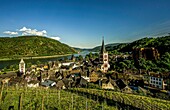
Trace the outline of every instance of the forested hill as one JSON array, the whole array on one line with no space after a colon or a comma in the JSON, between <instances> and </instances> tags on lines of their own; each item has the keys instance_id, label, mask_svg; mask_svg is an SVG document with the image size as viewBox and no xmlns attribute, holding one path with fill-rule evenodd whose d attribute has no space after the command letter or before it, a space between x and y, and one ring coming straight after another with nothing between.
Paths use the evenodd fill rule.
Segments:
<instances>
[{"instance_id":1,"label":"forested hill","mask_svg":"<svg viewBox=\"0 0 170 110\"><path fill-rule=\"evenodd\" d=\"M137 40L131 43L124 45L117 45L120 47L116 48L116 47L114 48L121 52L131 52L133 48L139 47L137 48L146 47L155 47L157 50L158 48L158 50L160 54L164 54L166 52L170 52L170 36L165 36L165 37L149 38L143 38L139 40Z\"/></svg>"},{"instance_id":2,"label":"forested hill","mask_svg":"<svg viewBox=\"0 0 170 110\"><path fill-rule=\"evenodd\" d=\"M1 37L0 40L0 57L3 58L11 57L26 56L41 56L58 55L71 54L76 52L75 50L67 45L60 42L56 40L50 38L38 36L21 36L19 37Z\"/></svg>"}]
</instances>

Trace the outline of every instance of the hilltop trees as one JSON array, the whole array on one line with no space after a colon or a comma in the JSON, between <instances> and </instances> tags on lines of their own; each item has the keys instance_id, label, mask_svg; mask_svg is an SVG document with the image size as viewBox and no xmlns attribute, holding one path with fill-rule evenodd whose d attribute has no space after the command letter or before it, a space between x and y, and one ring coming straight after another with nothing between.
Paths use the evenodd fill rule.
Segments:
<instances>
[{"instance_id":1,"label":"hilltop trees","mask_svg":"<svg viewBox=\"0 0 170 110\"><path fill-rule=\"evenodd\" d=\"M76 53L76 51L72 48L65 44L59 42L59 41L51 39L46 37L36 36L20 36L22 37L5 38L0 38L0 48L1 46L0 54L1 58L15 58L25 56L41 56L58 55L69 54Z\"/></svg>"},{"instance_id":2,"label":"hilltop trees","mask_svg":"<svg viewBox=\"0 0 170 110\"><path fill-rule=\"evenodd\" d=\"M166 52L161 58L161 59L157 61L157 66L160 67L161 70L164 71L169 71L170 69L170 53Z\"/></svg>"}]
</instances>

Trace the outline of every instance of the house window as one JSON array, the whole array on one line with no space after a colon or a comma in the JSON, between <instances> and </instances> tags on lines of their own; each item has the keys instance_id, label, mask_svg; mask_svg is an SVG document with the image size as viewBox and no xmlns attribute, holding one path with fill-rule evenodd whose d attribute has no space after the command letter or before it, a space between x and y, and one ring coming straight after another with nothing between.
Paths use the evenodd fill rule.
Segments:
<instances>
[{"instance_id":1,"label":"house window","mask_svg":"<svg viewBox=\"0 0 170 110\"><path fill-rule=\"evenodd\" d=\"M161 81L161 79L158 80Z\"/></svg>"},{"instance_id":2,"label":"house window","mask_svg":"<svg viewBox=\"0 0 170 110\"><path fill-rule=\"evenodd\" d=\"M155 78L152 79L155 80Z\"/></svg>"},{"instance_id":3,"label":"house window","mask_svg":"<svg viewBox=\"0 0 170 110\"><path fill-rule=\"evenodd\" d=\"M155 83L158 84L158 82Z\"/></svg>"},{"instance_id":4,"label":"house window","mask_svg":"<svg viewBox=\"0 0 170 110\"><path fill-rule=\"evenodd\" d=\"M161 85L161 82L159 82L159 85Z\"/></svg>"},{"instance_id":5,"label":"house window","mask_svg":"<svg viewBox=\"0 0 170 110\"><path fill-rule=\"evenodd\" d=\"M155 81L152 82L155 83Z\"/></svg>"}]
</instances>

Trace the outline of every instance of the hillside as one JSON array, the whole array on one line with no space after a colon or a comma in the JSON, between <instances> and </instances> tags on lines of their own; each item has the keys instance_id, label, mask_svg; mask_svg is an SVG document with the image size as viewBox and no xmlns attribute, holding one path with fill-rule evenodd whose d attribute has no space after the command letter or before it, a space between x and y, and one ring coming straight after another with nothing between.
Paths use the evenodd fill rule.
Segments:
<instances>
[{"instance_id":1,"label":"hillside","mask_svg":"<svg viewBox=\"0 0 170 110\"><path fill-rule=\"evenodd\" d=\"M73 93L62 90L53 89L37 88L32 88L20 87L22 88L9 87L7 91L6 87L2 92L2 98L0 98L0 109L3 110L102 110L100 109L109 110L117 110L115 106L110 106L103 102L101 103L98 101L94 100L90 98L87 98L78 94Z\"/></svg>"},{"instance_id":2,"label":"hillside","mask_svg":"<svg viewBox=\"0 0 170 110\"><path fill-rule=\"evenodd\" d=\"M7 37L1 37L0 40L0 49L1 47L0 53L0 57L3 58L14 57L31 56L43 56L58 55L71 54L76 52L75 50L67 45L60 42L56 40L45 37L37 36L21 36L19 37L11 37L13 38Z\"/></svg>"},{"instance_id":3,"label":"hillside","mask_svg":"<svg viewBox=\"0 0 170 110\"><path fill-rule=\"evenodd\" d=\"M89 49L83 48L73 47L75 50L79 52L84 51L89 51Z\"/></svg>"},{"instance_id":4,"label":"hillside","mask_svg":"<svg viewBox=\"0 0 170 110\"><path fill-rule=\"evenodd\" d=\"M158 51L162 56L165 52L169 52L170 50L170 36L165 36L165 37L149 38L143 38L135 41L131 43L130 43L122 48L119 48L120 52L131 52L133 48L140 47L138 48L145 47L154 47L159 50Z\"/></svg>"},{"instance_id":5,"label":"hillside","mask_svg":"<svg viewBox=\"0 0 170 110\"><path fill-rule=\"evenodd\" d=\"M113 44L109 44L105 45L106 50L109 51L113 50L114 47L123 43L111 43ZM88 50L90 51L96 52L100 51L101 46L97 46L91 49Z\"/></svg>"},{"instance_id":6,"label":"hillside","mask_svg":"<svg viewBox=\"0 0 170 110\"><path fill-rule=\"evenodd\" d=\"M3 88L1 89L0 102L0 109L5 110L11 109L18 110L38 109L45 110L86 110L121 110L168 110L170 106L170 101L153 98L142 96L135 95L131 94L127 94L119 92L105 90L93 89L79 88L75 88L63 90L58 90L54 88L48 89L43 88L39 87L38 88L16 87L8 87L8 90L7 88Z\"/></svg>"},{"instance_id":7,"label":"hillside","mask_svg":"<svg viewBox=\"0 0 170 110\"><path fill-rule=\"evenodd\" d=\"M108 103L107 104L115 105L121 108L118 109L120 110L152 110L168 110L170 107L170 101L166 100L165 100L154 98L143 96L131 94L128 94L120 92L111 91L96 89L88 89L88 90L85 88L75 88L68 90L71 91L73 93L78 93L83 95L85 94L89 96L98 97L102 98L98 100L106 99L104 100Z\"/></svg>"},{"instance_id":8,"label":"hillside","mask_svg":"<svg viewBox=\"0 0 170 110\"><path fill-rule=\"evenodd\" d=\"M133 48L151 47L154 47L159 50L157 51L161 54L159 55L164 55L166 51L167 52L170 52L170 36L165 36L165 37L149 38L144 38L134 41L130 43L119 43L106 45L106 50L109 51L116 51L125 53L126 52L132 52ZM92 49L93 50L99 51L100 47L101 46L99 46Z\"/></svg>"}]
</instances>

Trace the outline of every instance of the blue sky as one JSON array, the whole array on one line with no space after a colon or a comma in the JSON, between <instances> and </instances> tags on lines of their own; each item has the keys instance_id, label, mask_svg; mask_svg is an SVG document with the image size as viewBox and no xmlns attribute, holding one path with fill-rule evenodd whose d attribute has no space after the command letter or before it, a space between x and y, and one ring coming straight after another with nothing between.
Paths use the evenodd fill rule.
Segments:
<instances>
[{"instance_id":1,"label":"blue sky","mask_svg":"<svg viewBox=\"0 0 170 110\"><path fill-rule=\"evenodd\" d=\"M147 37L153 37L165 35L170 32L170 0L0 0L0 36L4 37L7 36L12 36L32 34L44 35L48 37L52 37L57 39L71 46L85 48L90 48L101 44L102 36L106 37L105 38L105 43L130 42L140 38Z\"/></svg>"}]
</instances>

